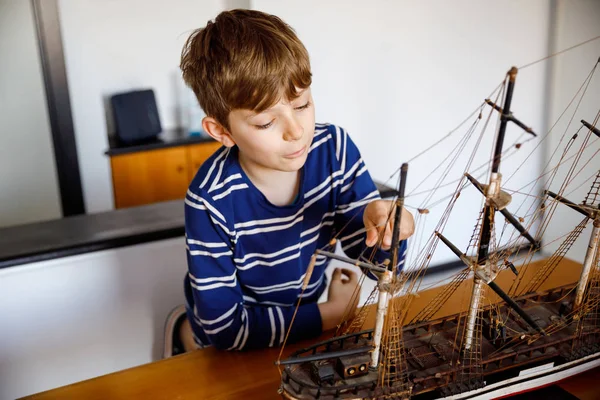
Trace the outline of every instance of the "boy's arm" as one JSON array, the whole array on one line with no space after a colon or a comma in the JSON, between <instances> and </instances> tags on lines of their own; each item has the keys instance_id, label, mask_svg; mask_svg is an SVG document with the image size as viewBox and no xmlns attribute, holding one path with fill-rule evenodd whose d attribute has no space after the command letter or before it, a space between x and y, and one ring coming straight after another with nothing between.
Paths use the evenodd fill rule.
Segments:
<instances>
[{"instance_id":1,"label":"boy's arm","mask_svg":"<svg viewBox=\"0 0 600 400\"><path fill-rule=\"evenodd\" d=\"M196 194L188 192L185 202L186 240L188 267L195 308L194 317L197 324L201 325L212 345L220 349L235 350L276 346L283 342L295 310L295 306L250 306L244 303L243 294L237 278L237 272L233 255L236 234L232 221L227 221L206 193L200 192ZM321 318L317 304L308 304L299 306L288 341L292 342L300 339L317 336L321 333Z\"/></svg>"},{"instance_id":2,"label":"boy's arm","mask_svg":"<svg viewBox=\"0 0 600 400\"><path fill-rule=\"evenodd\" d=\"M367 247L366 240L365 225L363 221L364 211L368 204L380 199L380 195L370 175L358 149L347 133L343 129L339 128L336 133L339 137L336 154L339 154L340 169L342 178L338 191L338 198L335 221L338 238L341 242L342 250L350 257L355 259L364 258L380 263L391 257L390 252L375 247ZM398 269L403 268L407 245L406 240L402 240L399 245L398 260ZM373 279L378 278L369 271L368 276Z\"/></svg>"}]
</instances>

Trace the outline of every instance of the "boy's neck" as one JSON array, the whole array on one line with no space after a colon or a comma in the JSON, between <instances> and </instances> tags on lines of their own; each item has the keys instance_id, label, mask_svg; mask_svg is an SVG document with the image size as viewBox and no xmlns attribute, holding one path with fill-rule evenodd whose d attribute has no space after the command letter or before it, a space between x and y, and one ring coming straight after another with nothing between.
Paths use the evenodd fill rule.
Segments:
<instances>
[{"instance_id":1,"label":"boy's neck","mask_svg":"<svg viewBox=\"0 0 600 400\"><path fill-rule=\"evenodd\" d=\"M243 170L254 185L273 205L282 206L292 204L298 193L300 185L300 181L301 171L297 171L287 172L264 168L254 165L250 165L245 161L243 157L240 157L240 164Z\"/></svg>"}]
</instances>

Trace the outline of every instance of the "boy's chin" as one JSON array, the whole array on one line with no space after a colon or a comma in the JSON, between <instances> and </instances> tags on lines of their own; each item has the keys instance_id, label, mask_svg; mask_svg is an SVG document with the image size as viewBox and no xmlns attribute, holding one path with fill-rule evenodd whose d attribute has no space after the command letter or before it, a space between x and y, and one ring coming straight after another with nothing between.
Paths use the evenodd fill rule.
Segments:
<instances>
[{"instance_id":1,"label":"boy's chin","mask_svg":"<svg viewBox=\"0 0 600 400\"><path fill-rule=\"evenodd\" d=\"M307 157L301 157L301 158L293 160L287 162L283 165L281 170L287 172L296 172L302 169L306 162Z\"/></svg>"}]
</instances>

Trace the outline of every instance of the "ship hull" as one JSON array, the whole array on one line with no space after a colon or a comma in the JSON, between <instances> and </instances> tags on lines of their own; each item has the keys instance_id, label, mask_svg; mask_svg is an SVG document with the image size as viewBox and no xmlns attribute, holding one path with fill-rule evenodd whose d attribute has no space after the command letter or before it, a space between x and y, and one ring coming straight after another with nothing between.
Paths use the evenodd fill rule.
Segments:
<instances>
[{"instance_id":1,"label":"ship hull","mask_svg":"<svg viewBox=\"0 0 600 400\"><path fill-rule=\"evenodd\" d=\"M600 353L596 353L577 360L556 366L552 363L543 365L546 367L536 371L531 371L527 369L522 370L523 375L514 378L510 378L484 387L484 388L446 397L438 397L441 399L454 400L471 399L475 400L500 399L513 395L534 390L554 384L560 381L594 368L600 367Z\"/></svg>"},{"instance_id":2,"label":"ship hull","mask_svg":"<svg viewBox=\"0 0 600 400\"><path fill-rule=\"evenodd\" d=\"M500 399L552 385L560 381L600 366L600 352L580 359L560 365L554 367L554 363L546 364L541 368L525 369L521 371L519 376L500 381L480 389L444 397L437 397L437 399L444 400L481 400ZM300 398L286 392L282 392L282 398L290 400L302 400L306 398ZM348 397L348 399L364 399L361 397ZM418 400L419 396L413 397Z\"/></svg>"},{"instance_id":3,"label":"ship hull","mask_svg":"<svg viewBox=\"0 0 600 400\"><path fill-rule=\"evenodd\" d=\"M600 365L599 331L595 327L582 333L576 331L577 323L567 318L558 300L568 300L572 295L571 285L541 293L527 295L517 299L523 308L545 328L552 330L552 335L541 336L531 332L524 336L516 331L524 327L524 322L511 316L507 309L495 307L482 316L482 333L478 347L481 351L478 361L470 367L463 354L459 363L460 345L455 339L461 337L465 328L464 318L459 314L435 320L410 325L403 327L404 363L403 376L392 382L388 377L398 372L388 370L381 376L381 369L371 369L353 377L343 376L345 369L343 357L336 357L317 362L302 362L303 357L338 353L355 349L367 348L372 341L373 331L369 330L339 336L294 353L295 364L287 365L283 372L280 392L284 398L297 400L314 399L400 399L409 398L405 390L410 386L410 398L414 400L449 399L482 399L499 398L544 386ZM505 323L508 329L502 332L493 331L492 315L499 315L506 315ZM321 376L322 372L317 366L329 364L329 375Z\"/></svg>"}]
</instances>

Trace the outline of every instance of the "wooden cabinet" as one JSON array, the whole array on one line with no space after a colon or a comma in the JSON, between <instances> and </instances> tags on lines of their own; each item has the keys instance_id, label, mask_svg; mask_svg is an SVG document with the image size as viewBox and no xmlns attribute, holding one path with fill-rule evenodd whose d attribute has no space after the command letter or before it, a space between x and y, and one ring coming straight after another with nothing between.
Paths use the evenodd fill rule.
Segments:
<instances>
[{"instance_id":1,"label":"wooden cabinet","mask_svg":"<svg viewBox=\"0 0 600 400\"><path fill-rule=\"evenodd\" d=\"M191 181L200 167L204 162L207 159L219 148L221 147L221 142L213 142L211 143L207 143L197 144L186 146L188 161L189 181Z\"/></svg>"},{"instance_id":2,"label":"wooden cabinet","mask_svg":"<svg viewBox=\"0 0 600 400\"><path fill-rule=\"evenodd\" d=\"M217 142L202 143L117 154L111 156L111 163L115 208L122 208L184 198L189 184L202 163L219 148L221 144Z\"/></svg>"}]
</instances>

